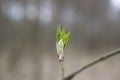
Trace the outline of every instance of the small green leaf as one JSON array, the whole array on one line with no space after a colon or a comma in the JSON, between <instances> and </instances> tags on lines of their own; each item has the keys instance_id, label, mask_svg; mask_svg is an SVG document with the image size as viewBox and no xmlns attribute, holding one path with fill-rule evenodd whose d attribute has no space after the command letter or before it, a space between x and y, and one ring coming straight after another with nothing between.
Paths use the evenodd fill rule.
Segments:
<instances>
[{"instance_id":1,"label":"small green leaf","mask_svg":"<svg viewBox=\"0 0 120 80\"><path fill-rule=\"evenodd\" d=\"M61 33L60 35L61 30L60 32L60 26L58 24L56 31L56 41L57 43L60 39L60 37Z\"/></svg>"},{"instance_id":2,"label":"small green leaf","mask_svg":"<svg viewBox=\"0 0 120 80\"><path fill-rule=\"evenodd\" d=\"M64 47L65 49L70 36L70 32L68 32L64 37L63 41L64 43Z\"/></svg>"},{"instance_id":3,"label":"small green leaf","mask_svg":"<svg viewBox=\"0 0 120 80\"><path fill-rule=\"evenodd\" d=\"M65 31L65 27L62 28L62 30L60 29L61 25L59 25L61 24L57 25L56 34L56 43L57 51L60 55L61 53L58 52L63 52L65 50L63 49L67 47L66 46L68 42L70 36L70 32L69 31L66 35ZM64 45L61 47L59 46ZM63 51L59 51L62 50L63 50ZM62 43L61 41L62 39ZM60 48L60 49L59 50L59 48Z\"/></svg>"},{"instance_id":4,"label":"small green leaf","mask_svg":"<svg viewBox=\"0 0 120 80\"><path fill-rule=\"evenodd\" d=\"M61 36L64 37L65 33L65 27L64 27L61 32Z\"/></svg>"}]
</instances>

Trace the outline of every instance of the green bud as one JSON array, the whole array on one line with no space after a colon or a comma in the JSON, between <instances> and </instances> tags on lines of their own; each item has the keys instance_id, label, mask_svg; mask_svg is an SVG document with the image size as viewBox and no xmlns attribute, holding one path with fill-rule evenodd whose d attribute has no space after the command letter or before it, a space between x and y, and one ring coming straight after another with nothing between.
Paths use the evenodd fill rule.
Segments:
<instances>
[{"instance_id":1,"label":"green bud","mask_svg":"<svg viewBox=\"0 0 120 80\"><path fill-rule=\"evenodd\" d=\"M64 44L62 38L61 41L60 39L58 43L56 43L56 46L58 55L63 55L64 51L63 52L64 46Z\"/></svg>"},{"instance_id":2,"label":"green bud","mask_svg":"<svg viewBox=\"0 0 120 80\"><path fill-rule=\"evenodd\" d=\"M65 29L64 27L61 31L60 26L61 25L58 25L56 31L56 44L57 52L58 56L60 56L64 57L64 50L66 47L68 40L69 40L70 32L66 33L65 34Z\"/></svg>"}]
</instances>

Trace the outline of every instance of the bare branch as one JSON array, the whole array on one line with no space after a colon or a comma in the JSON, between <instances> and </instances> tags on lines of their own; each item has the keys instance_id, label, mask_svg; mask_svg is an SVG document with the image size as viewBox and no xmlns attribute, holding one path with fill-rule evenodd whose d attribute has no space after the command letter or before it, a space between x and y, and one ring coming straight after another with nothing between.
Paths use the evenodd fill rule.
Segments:
<instances>
[{"instance_id":1,"label":"bare branch","mask_svg":"<svg viewBox=\"0 0 120 80\"><path fill-rule=\"evenodd\" d=\"M74 77L79 73L80 73L88 68L89 68L94 65L109 58L115 55L120 53L120 48L115 50L114 50L103 55L90 62L77 70L66 77L65 76L64 80L72 80L73 76Z\"/></svg>"}]
</instances>

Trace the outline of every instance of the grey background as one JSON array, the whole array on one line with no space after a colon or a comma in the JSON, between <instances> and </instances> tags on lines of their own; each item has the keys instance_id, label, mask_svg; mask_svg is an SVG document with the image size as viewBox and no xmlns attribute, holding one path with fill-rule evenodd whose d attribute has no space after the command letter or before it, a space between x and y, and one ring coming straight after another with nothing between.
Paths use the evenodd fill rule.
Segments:
<instances>
[{"instance_id":1,"label":"grey background","mask_svg":"<svg viewBox=\"0 0 120 80\"><path fill-rule=\"evenodd\" d=\"M112 50L116 49L120 47L120 0L0 0L0 80L60 80L60 71L59 62L57 58L55 40L55 32L57 24L61 23L62 26L66 25L66 30L71 32L70 40L69 41L68 46L65 50L65 75L69 74L80 67L96 57L101 55ZM88 69L83 72L75 77L74 80L120 80L120 68L119 70L120 64L120 55L117 55Z\"/></svg>"}]
</instances>

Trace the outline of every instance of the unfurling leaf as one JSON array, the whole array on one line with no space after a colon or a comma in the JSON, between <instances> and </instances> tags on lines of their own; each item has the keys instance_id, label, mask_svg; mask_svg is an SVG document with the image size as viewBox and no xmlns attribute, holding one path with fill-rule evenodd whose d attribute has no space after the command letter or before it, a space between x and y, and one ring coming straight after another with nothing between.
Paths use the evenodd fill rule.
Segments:
<instances>
[{"instance_id":1,"label":"unfurling leaf","mask_svg":"<svg viewBox=\"0 0 120 80\"><path fill-rule=\"evenodd\" d=\"M56 46L58 55L63 55L64 51L64 48L66 48L67 44L68 41L70 36L70 32L66 33L65 32L65 27L61 29L63 30L60 29L61 25L59 25L61 24L57 25L56 34Z\"/></svg>"}]
</instances>

